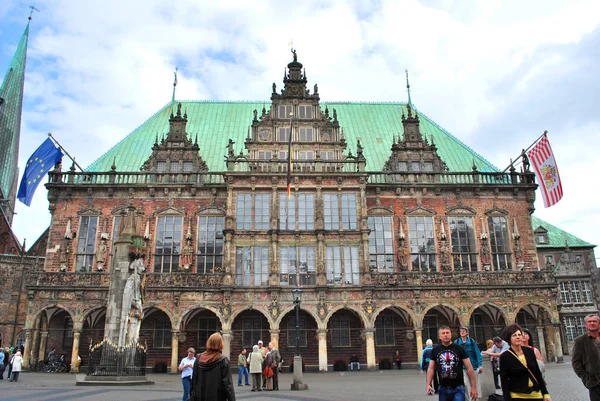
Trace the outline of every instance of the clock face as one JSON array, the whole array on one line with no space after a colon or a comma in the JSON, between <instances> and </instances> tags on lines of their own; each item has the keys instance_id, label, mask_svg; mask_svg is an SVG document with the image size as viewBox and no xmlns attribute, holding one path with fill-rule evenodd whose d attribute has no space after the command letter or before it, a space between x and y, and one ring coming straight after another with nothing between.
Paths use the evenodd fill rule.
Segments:
<instances>
[{"instance_id":1,"label":"clock face","mask_svg":"<svg viewBox=\"0 0 600 401\"><path fill-rule=\"evenodd\" d=\"M271 131L269 128L263 127L258 129L258 136L259 140L264 141L270 141L271 139Z\"/></svg>"}]
</instances>

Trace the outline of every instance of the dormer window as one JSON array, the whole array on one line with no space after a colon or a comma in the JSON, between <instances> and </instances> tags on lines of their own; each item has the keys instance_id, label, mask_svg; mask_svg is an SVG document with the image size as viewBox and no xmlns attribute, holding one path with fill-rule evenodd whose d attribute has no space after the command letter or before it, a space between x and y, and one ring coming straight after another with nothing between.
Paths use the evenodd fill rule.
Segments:
<instances>
[{"instance_id":1,"label":"dormer window","mask_svg":"<svg viewBox=\"0 0 600 401\"><path fill-rule=\"evenodd\" d=\"M164 161L160 161L158 162L157 163L157 172L162 173L166 172L166 162Z\"/></svg>"},{"instance_id":2,"label":"dormer window","mask_svg":"<svg viewBox=\"0 0 600 401\"><path fill-rule=\"evenodd\" d=\"M299 131L299 141L304 142L312 142L313 140L313 129L312 127L310 128L300 128Z\"/></svg>"},{"instance_id":3,"label":"dormer window","mask_svg":"<svg viewBox=\"0 0 600 401\"><path fill-rule=\"evenodd\" d=\"M298 107L298 118L301 119L312 119L312 106L310 105L301 105L299 106Z\"/></svg>"},{"instance_id":4,"label":"dormer window","mask_svg":"<svg viewBox=\"0 0 600 401\"><path fill-rule=\"evenodd\" d=\"M290 114L293 113L293 105L280 105L278 109L278 117L281 119L290 119Z\"/></svg>"},{"instance_id":5,"label":"dormer window","mask_svg":"<svg viewBox=\"0 0 600 401\"><path fill-rule=\"evenodd\" d=\"M535 231L535 235L536 243L539 244L548 244L548 235L546 231L538 230Z\"/></svg>"}]
</instances>

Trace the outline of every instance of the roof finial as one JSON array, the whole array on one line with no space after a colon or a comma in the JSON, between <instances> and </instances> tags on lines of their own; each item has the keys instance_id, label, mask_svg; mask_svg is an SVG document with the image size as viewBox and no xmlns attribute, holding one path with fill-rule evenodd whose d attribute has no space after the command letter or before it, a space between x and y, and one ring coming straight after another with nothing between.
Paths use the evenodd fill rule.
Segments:
<instances>
[{"instance_id":1,"label":"roof finial","mask_svg":"<svg viewBox=\"0 0 600 401\"><path fill-rule=\"evenodd\" d=\"M175 68L174 76L173 89L172 98L172 102L174 102L175 98L175 94L177 83L177 77L178 67Z\"/></svg>"},{"instance_id":2,"label":"roof finial","mask_svg":"<svg viewBox=\"0 0 600 401\"><path fill-rule=\"evenodd\" d=\"M28 18L29 21L33 20L32 19L33 10L34 11L40 12L40 10L35 7L35 0L32 5L28 7L31 9L30 14Z\"/></svg>"},{"instance_id":3,"label":"roof finial","mask_svg":"<svg viewBox=\"0 0 600 401\"><path fill-rule=\"evenodd\" d=\"M412 104L410 92L410 87L408 75L408 69L405 69L406 77L406 84L408 95L408 103L412 108Z\"/></svg>"}]
</instances>

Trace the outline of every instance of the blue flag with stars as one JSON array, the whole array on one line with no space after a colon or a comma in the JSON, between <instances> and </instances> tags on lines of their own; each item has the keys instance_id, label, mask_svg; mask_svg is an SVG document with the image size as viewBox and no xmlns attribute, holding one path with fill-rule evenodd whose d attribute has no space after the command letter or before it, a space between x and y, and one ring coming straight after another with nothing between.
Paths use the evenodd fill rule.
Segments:
<instances>
[{"instance_id":1,"label":"blue flag with stars","mask_svg":"<svg viewBox=\"0 0 600 401\"><path fill-rule=\"evenodd\" d=\"M47 172L52 169L57 162L61 160L63 154L54 144L50 138L47 138L29 158L26 165L17 196L18 200L28 206L30 206L34 193L38 185Z\"/></svg>"}]
</instances>

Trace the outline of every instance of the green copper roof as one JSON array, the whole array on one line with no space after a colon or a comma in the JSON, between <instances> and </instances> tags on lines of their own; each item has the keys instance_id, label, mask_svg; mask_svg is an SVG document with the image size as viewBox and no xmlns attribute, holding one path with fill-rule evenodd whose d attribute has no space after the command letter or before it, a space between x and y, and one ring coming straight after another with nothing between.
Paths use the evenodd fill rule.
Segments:
<instances>
[{"instance_id":1,"label":"green copper roof","mask_svg":"<svg viewBox=\"0 0 600 401\"><path fill-rule=\"evenodd\" d=\"M193 141L197 133L201 156L208 165L210 171L225 171L226 146L230 137L235 141L235 153L239 154L242 149L246 153L244 142L253 118L253 110L261 111L264 104L268 108L271 102L215 101L182 101L182 108L188 115L187 131ZM321 109L328 107L331 115L333 109L337 110L338 119L345 135L348 146L346 150L356 154L356 140L360 139L367 162L366 171L380 171L389 157L393 136L402 134L402 112L407 113L405 103L367 103L321 102ZM117 171L139 171L141 165L149 157L157 134L161 137L169 131L169 115L179 101L167 105L89 166L87 171L103 172L109 171L116 156ZM497 168L423 114L419 112L421 132L426 136L429 142L432 135L439 153L450 171L470 171L474 161L481 172L495 172Z\"/></svg>"},{"instance_id":2,"label":"green copper roof","mask_svg":"<svg viewBox=\"0 0 600 401\"><path fill-rule=\"evenodd\" d=\"M16 186L16 182L18 169L18 157L24 82L27 46L29 29L29 23L28 23L0 87L0 98L2 98L0 106L0 198L7 198L15 196L12 192Z\"/></svg>"},{"instance_id":3,"label":"green copper roof","mask_svg":"<svg viewBox=\"0 0 600 401\"><path fill-rule=\"evenodd\" d=\"M548 244L537 244L537 248L564 248L566 243L571 247L595 247L595 245L589 243L564 231L559 228L532 215L532 226L534 231L541 227L547 230L548 238Z\"/></svg>"}]
</instances>

